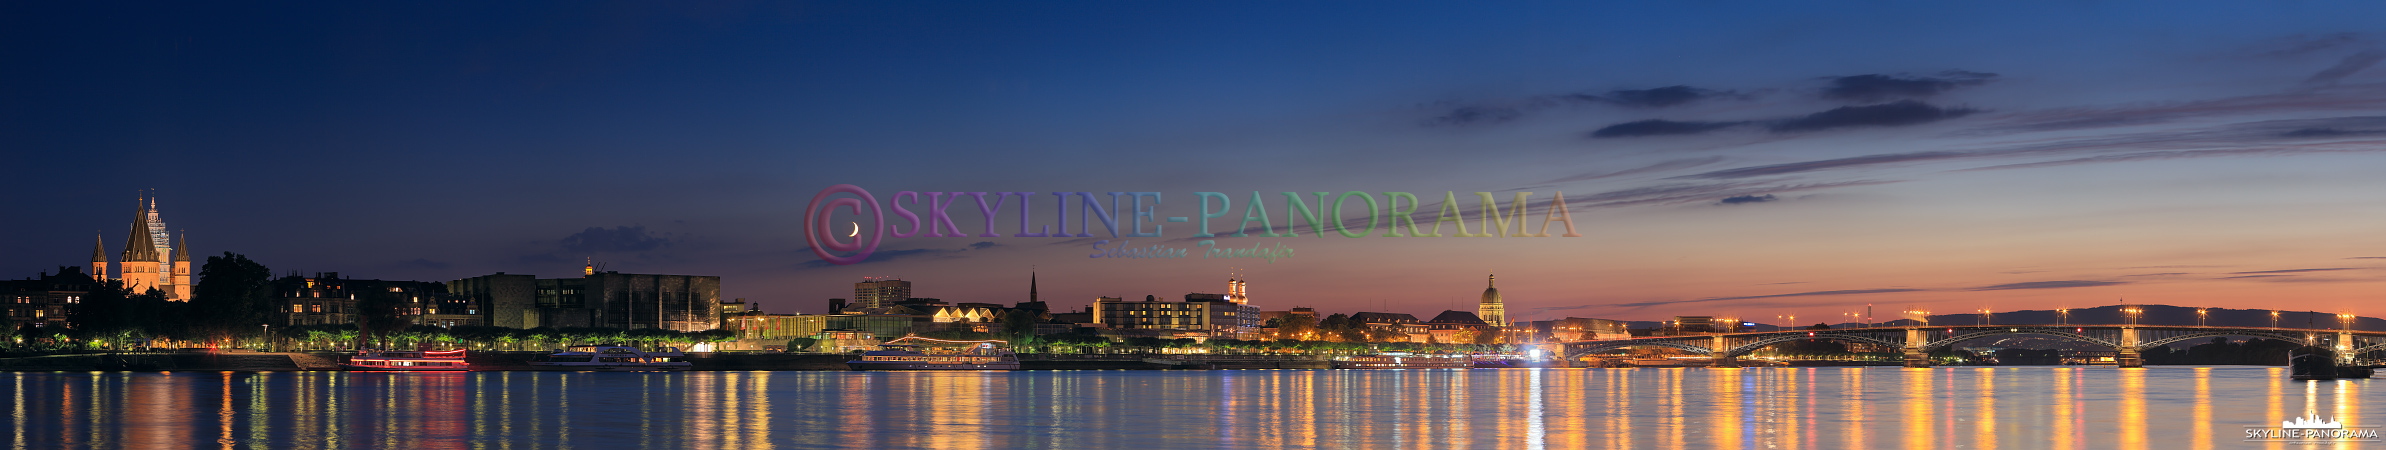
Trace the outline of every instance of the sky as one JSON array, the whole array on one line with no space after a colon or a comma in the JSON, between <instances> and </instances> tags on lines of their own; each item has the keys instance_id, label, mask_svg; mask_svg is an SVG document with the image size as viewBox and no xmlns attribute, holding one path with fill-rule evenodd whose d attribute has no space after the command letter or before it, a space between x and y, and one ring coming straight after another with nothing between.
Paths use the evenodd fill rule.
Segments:
<instances>
[{"instance_id":1,"label":"sky","mask_svg":"<svg viewBox=\"0 0 2386 450\"><path fill-rule=\"evenodd\" d=\"M21 278L86 262L94 235L120 251L136 197L152 191L166 221L203 257L238 252L281 273L337 272L349 278L443 281L502 272L569 278L588 260L620 272L722 276L723 298L744 298L773 313L820 312L865 276L904 277L921 297L1004 304L1025 300L1030 272L1055 308L1078 309L1095 298L1223 292L1230 275L1249 280L1252 302L1269 311L1304 305L1328 312L1471 310L1493 273L1512 320L1588 317L1653 321L1684 314L1817 322L1856 310L2002 311L2131 303L2383 313L2365 308L2386 292L2386 144L2386 5L2332 2L1601 4L1582 2L776 2L675 5L640 2L437 2L401 4L12 2L0 6L0 142L13 170L0 180L0 277ZM806 211L816 194L843 183L869 190L887 219L832 211L831 228L907 229L891 208L897 192L1035 192L1030 226L1053 226L1054 193L1161 192L1152 218L1194 217L1151 236L1017 237L1016 197L993 218L998 237L976 236L986 220L970 199L949 207L964 237L888 237L860 264L829 264L807 244ZM1256 191L1279 232L1296 222L1283 193L1354 192L1344 222L1364 225L1360 199L1415 193L1427 227L1448 192L1471 222L1482 219L1476 193L1530 193L1529 225L1538 227L1557 192L1580 237L1464 237L1218 236L1217 247L1291 247L1292 258L1207 258L1197 238L1204 191L1233 200L1211 229L1234 230ZM1104 239L1191 250L1187 259L1090 258Z\"/></svg>"}]
</instances>

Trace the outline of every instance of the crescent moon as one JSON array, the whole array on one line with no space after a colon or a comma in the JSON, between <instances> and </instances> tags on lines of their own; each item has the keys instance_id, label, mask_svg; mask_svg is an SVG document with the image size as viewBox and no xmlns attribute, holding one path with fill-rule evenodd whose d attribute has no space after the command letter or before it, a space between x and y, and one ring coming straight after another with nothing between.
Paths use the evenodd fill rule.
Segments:
<instances>
[{"instance_id":1,"label":"crescent moon","mask_svg":"<svg viewBox=\"0 0 2386 450\"><path fill-rule=\"evenodd\" d=\"M849 237L858 237L859 229L858 222L851 222L853 225L853 231L849 235Z\"/></svg>"}]
</instances>

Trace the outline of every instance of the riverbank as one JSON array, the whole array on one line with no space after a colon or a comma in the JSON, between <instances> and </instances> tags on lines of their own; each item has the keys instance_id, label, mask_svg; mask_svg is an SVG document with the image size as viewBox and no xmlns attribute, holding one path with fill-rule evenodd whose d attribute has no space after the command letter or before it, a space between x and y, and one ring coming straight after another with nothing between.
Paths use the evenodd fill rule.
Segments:
<instances>
[{"instance_id":1,"label":"riverbank","mask_svg":"<svg viewBox=\"0 0 2386 450\"><path fill-rule=\"evenodd\" d=\"M276 352L224 351L212 352L97 353L0 358L0 371L26 372L51 371L237 371L246 372L324 370L339 370L338 364L351 355L346 352ZM1262 356L1108 355L1029 355L1022 355L1022 368L1028 370L1210 370L1233 369L1329 369L1329 361L1308 357ZM851 371L846 362L854 356L836 354L738 353L688 353L694 371ZM529 361L549 351L481 351L468 353L467 360L476 371L534 370Z\"/></svg>"}]
</instances>

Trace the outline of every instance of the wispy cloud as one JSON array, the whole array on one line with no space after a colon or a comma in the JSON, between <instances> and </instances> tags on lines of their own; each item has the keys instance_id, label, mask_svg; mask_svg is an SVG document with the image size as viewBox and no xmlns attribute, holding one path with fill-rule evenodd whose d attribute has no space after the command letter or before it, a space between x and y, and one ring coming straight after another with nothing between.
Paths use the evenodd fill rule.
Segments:
<instances>
[{"instance_id":1,"label":"wispy cloud","mask_svg":"<svg viewBox=\"0 0 2386 450\"><path fill-rule=\"evenodd\" d=\"M1594 172L1565 177L1549 181L1549 183L1557 183L1592 180L1631 175L1679 170L1712 164L1723 161L1725 158L1717 156L1679 159L1670 160L1635 168L1609 172Z\"/></svg>"},{"instance_id":2,"label":"wispy cloud","mask_svg":"<svg viewBox=\"0 0 2386 450\"><path fill-rule=\"evenodd\" d=\"M1776 132L1800 132L1817 131L1838 128L1876 126L1906 126L1924 124L1966 116L1979 111L1966 108L1943 108L1916 101L1907 100L1888 104L1841 107L1775 123L1769 128Z\"/></svg>"},{"instance_id":3,"label":"wispy cloud","mask_svg":"<svg viewBox=\"0 0 2386 450\"><path fill-rule=\"evenodd\" d=\"M1763 195L1743 195L1728 197L1719 201L1720 204L1731 205L1773 202L1779 199L1775 196L1768 193Z\"/></svg>"},{"instance_id":4,"label":"wispy cloud","mask_svg":"<svg viewBox=\"0 0 2386 450\"><path fill-rule=\"evenodd\" d=\"M1596 138L1612 138L1667 135L1697 134L1747 123L1743 121L1715 122L1689 121L1677 121L1657 119L1650 119L1606 126L1592 132L1590 136Z\"/></svg>"},{"instance_id":5,"label":"wispy cloud","mask_svg":"<svg viewBox=\"0 0 2386 450\"><path fill-rule=\"evenodd\" d=\"M1897 288L1887 288L1883 289L1869 289L1816 291L1780 294L1672 300L1565 306L1533 309L1533 313L1566 310L1607 307L1632 308L1643 308L1652 306L1746 300L1799 297L1877 294L1924 291L1922 289Z\"/></svg>"},{"instance_id":6,"label":"wispy cloud","mask_svg":"<svg viewBox=\"0 0 2386 450\"><path fill-rule=\"evenodd\" d=\"M2275 270L2257 271L2235 272L2231 272L2231 274L2270 274L2293 273L2318 272L2352 270L2355 268L2312 268L2310 269L2297 269Z\"/></svg>"},{"instance_id":7,"label":"wispy cloud","mask_svg":"<svg viewBox=\"0 0 2386 450\"><path fill-rule=\"evenodd\" d=\"M1949 70L1934 76L1912 76L1873 74L1837 77L1831 79L1831 85L1821 93L1824 98L1849 101L1870 102L1892 99L1929 97L1957 88L1985 84L1997 78L1997 74L1956 70Z\"/></svg>"},{"instance_id":8,"label":"wispy cloud","mask_svg":"<svg viewBox=\"0 0 2386 450\"><path fill-rule=\"evenodd\" d=\"M2045 281L2014 283L1994 285L1968 289L1974 291L2007 290L2036 289L2051 289L2106 286L2124 284L2128 282L2109 281L2063 280L2061 281Z\"/></svg>"},{"instance_id":9,"label":"wispy cloud","mask_svg":"<svg viewBox=\"0 0 2386 450\"><path fill-rule=\"evenodd\" d=\"M1685 176L1686 178L1730 179L1791 174L1851 167L1927 161L1974 157L1975 155L1959 152L1918 152L1914 153L1882 154L1792 163L1775 164L1720 170Z\"/></svg>"}]
</instances>

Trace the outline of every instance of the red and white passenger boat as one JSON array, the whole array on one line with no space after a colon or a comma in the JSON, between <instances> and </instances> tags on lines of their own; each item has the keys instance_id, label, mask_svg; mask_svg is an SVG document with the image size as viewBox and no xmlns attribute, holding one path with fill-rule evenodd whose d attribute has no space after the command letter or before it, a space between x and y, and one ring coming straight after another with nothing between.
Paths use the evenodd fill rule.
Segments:
<instances>
[{"instance_id":1,"label":"red and white passenger boat","mask_svg":"<svg viewBox=\"0 0 2386 450\"><path fill-rule=\"evenodd\" d=\"M466 360L466 349L443 351L362 351L340 365L343 369L353 371L465 371L470 370L469 364Z\"/></svg>"}]
</instances>

